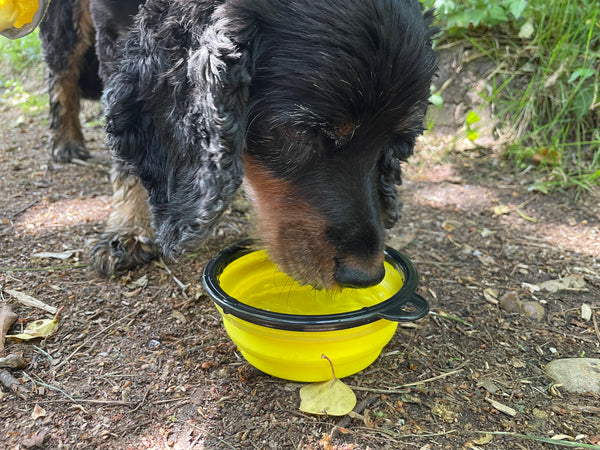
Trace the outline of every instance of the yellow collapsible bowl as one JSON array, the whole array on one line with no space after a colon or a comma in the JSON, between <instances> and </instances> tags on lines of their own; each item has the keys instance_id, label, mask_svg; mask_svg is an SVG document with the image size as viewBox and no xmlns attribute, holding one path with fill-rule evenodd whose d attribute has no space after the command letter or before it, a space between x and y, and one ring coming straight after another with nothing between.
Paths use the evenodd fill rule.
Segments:
<instances>
[{"instance_id":1,"label":"yellow collapsible bowl","mask_svg":"<svg viewBox=\"0 0 600 450\"><path fill-rule=\"evenodd\" d=\"M317 290L309 286L303 286L279 270L264 250L253 250L251 242L247 241L224 250L209 261L204 270L203 283L206 291L212 298L223 318L225 329L244 357L248 362L265 373L288 380L307 382L325 381L332 378L331 367L320 355L325 355L332 361L337 377L341 378L361 371L375 360L396 331L398 322L418 320L430 311L427 301L414 292L418 282L418 274L410 260L389 246L385 251L385 277L377 286L359 289L346 288L333 291Z\"/></svg>"},{"instance_id":2,"label":"yellow collapsible bowl","mask_svg":"<svg viewBox=\"0 0 600 450\"><path fill-rule=\"evenodd\" d=\"M0 0L0 34L11 39L15 39L23 37L32 32L39 24L43 18L48 6L49 0Z\"/></svg>"}]
</instances>

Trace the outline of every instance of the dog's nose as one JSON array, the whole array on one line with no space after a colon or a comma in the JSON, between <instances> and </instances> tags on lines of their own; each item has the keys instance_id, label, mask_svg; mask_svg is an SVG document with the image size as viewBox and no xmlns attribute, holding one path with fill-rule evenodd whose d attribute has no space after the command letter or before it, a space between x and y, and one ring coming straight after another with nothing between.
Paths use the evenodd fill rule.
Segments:
<instances>
[{"instance_id":1,"label":"dog's nose","mask_svg":"<svg viewBox=\"0 0 600 450\"><path fill-rule=\"evenodd\" d=\"M363 288L375 285L382 281L385 275L385 270L383 264L367 268L360 268L346 264L342 262L338 262L334 277L335 281L342 287Z\"/></svg>"}]
</instances>

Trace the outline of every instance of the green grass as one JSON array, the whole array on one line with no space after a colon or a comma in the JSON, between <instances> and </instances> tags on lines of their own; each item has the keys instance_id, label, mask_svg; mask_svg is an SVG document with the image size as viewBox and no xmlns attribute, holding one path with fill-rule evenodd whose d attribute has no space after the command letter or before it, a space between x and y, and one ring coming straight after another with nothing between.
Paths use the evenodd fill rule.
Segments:
<instances>
[{"instance_id":1,"label":"green grass","mask_svg":"<svg viewBox=\"0 0 600 450\"><path fill-rule=\"evenodd\" d=\"M3 69L1 77L12 76L22 73L25 70L39 65L42 61L40 42L37 31L21 39L11 40L0 37L0 66Z\"/></svg>"},{"instance_id":2,"label":"green grass","mask_svg":"<svg viewBox=\"0 0 600 450\"><path fill-rule=\"evenodd\" d=\"M494 104L497 117L510 131L506 155L515 162L516 169L527 169L531 164L539 168L540 180L533 188L546 192L555 188L573 187L579 190L590 189L600 184L600 14L597 0L557 0L550 2L543 0L508 0L504 2L489 2L485 0L430 0L427 5L437 7L441 26L445 30L442 40L467 39L474 48L494 61L498 68L496 76L492 79L492 93L479 93L486 100Z\"/></svg>"},{"instance_id":3,"label":"green grass","mask_svg":"<svg viewBox=\"0 0 600 450\"><path fill-rule=\"evenodd\" d=\"M0 37L0 104L21 108L25 114L33 114L47 109L47 96L44 88L39 87L44 85L43 77L44 71L40 43L37 31L21 39L11 40Z\"/></svg>"}]
</instances>

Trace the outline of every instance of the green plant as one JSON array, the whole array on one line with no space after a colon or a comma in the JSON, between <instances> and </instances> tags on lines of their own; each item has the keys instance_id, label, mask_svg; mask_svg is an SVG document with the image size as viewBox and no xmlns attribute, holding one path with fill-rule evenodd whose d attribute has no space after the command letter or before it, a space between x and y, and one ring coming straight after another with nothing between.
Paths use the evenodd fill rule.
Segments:
<instances>
[{"instance_id":1,"label":"green plant","mask_svg":"<svg viewBox=\"0 0 600 450\"><path fill-rule=\"evenodd\" d=\"M492 26L506 23L514 19L520 19L528 3L526 0L507 0L503 2L496 2L488 0L455 1L451 0L435 0L434 7L446 17L446 29L465 28L476 28L480 26Z\"/></svg>"},{"instance_id":2,"label":"green plant","mask_svg":"<svg viewBox=\"0 0 600 450\"><path fill-rule=\"evenodd\" d=\"M597 1L560 0L542 5L536 2L532 4L537 31L528 51L520 51L517 81L528 79L527 85L520 91L509 84L496 98L500 113L512 123L515 131L514 142L510 149L510 154L523 164L522 147L532 147L537 155L552 155L552 158L543 158L543 166L550 167L550 175L543 182L546 188L554 186L574 186L580 189L587 189L592 184L598 184L598 173L600 167L600 107L598 88L600 81L598 70L600 63L600 28ZM527 77L522 76L526 70L531 70Z\"/></svg>"},{"instance_id":3,"label":"green plant","mask_svg":"<svg viewBox=\"0 0 600 450\"><path fill-rule=\"evenodd\" d=\"M0 97L0 104L7 104L7 105L20 107L25 113L32 114L45 110L47 107L47 98L45 94L38 94L29 92L24 88L19 80L8 80L1 84L5 91Z\"/></svg>"},{"instance_id":4,"label":"green plant","mask_svg":"<svg viewBox=\"0 0 600 450\"><path fill-rule=\"evenodd\" d=\"M4 38L0 39L0 67L4 76L9 75L18 75L25 69L31 68L38 65L42 62L40 42L37 31L21 39L11 40Z\"/></svg>"},{"instance_id":5,"label":"green plant","mask_svg":"<svg viewBox=\"0 0 600 450\"><path fill-rule=\"evenodd\" d=\"M426 7L436 7L440 25L446 32L442 39L448 40L465 39L478 52L497 63L497 68L489 79L491 86L491 94L481 92L481 97L494 105L498 121L505 124L504 137L510 137L507 142L507 154L523 169L530 165L540 167L543 178L534 188L546 191L556 187L574 186L578 189L587 189L600 183L600 14L597 0L558 0L547 2L542 0L494 2L490 0L427 0ZM467 131L475 131L467 116Z\"/></svg>"}]
</instances>

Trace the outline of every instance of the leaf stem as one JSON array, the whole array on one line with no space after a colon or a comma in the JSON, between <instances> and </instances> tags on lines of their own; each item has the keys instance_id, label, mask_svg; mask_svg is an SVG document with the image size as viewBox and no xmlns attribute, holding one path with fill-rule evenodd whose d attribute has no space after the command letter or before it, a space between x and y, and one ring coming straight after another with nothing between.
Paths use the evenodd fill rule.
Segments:
<instances>
[{"instance_id":1,"label":"leaf stem","mask_svg":"<svg viewBox=\"0 0 600 450\"><path fill-rule=\"evenodd\" d=\"M335 380L337 379L334 368L333 364L329 357L328 357L324 354L322 354L321 357L321 359L325 359L329 362L333 376L334 381Z\"/></svg>"}]
</instances>

